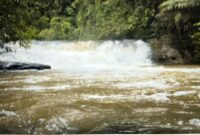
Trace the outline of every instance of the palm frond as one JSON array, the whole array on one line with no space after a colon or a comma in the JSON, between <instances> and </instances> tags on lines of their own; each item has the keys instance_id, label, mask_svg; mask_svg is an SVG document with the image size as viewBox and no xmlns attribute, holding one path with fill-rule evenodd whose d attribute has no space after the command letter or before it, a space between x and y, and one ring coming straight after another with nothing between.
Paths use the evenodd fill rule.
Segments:
<instances>
[{"instance_id":1,"label":"palm frond","mask_svg":"<svg viewBox=\"0 0 200 135\"><path fill-rule=\"evenodd\" d=\"M200 0L168 0L164 2L159 6L159 7L161 11L161 12L165 12L177 10L186 9L190 9L200 7Z\"/></svg>"}]
</instances>

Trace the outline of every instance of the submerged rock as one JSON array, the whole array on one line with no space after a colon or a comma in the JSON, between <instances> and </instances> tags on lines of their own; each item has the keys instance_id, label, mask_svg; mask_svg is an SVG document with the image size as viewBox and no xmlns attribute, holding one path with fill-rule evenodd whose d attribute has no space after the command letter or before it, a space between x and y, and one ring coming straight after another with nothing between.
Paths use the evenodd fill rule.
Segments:
<instances>
[{"instance_id":1,"label":"submerged rock","mask_svg":"<svg viewBox=\"0 0 200 135\"><path fill-rule=\"evenodd\" d=\"M29 70L33 69L38 70L51 69L51 66L47 65L40 64L34 63L30 63L14 62L0 62L0 70Z\"/></svg>"}]
</instances>

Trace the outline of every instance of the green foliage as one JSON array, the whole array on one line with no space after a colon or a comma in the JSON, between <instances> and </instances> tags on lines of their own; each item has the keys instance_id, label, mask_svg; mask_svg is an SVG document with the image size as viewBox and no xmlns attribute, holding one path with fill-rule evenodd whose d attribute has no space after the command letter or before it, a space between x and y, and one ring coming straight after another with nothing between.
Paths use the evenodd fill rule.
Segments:
<instances>
[{"instance_id":1,"label":"green foliage","mask_svg":"<svg viewBox=\"0 0 200 135\"><path fill-rule=\"evenodd\" d=\"M0 14L0 40L3 42L16 41L21 40L19 41L23 41L31 39L39 39L39 33L44 30L49 28L50 26L50 21L53 17L58 16L66 16L67 14L67 8L65 8L71 4L72 0L1 0L0 3L1 7ZM70 25L67 23L63 23L60 29L58 29L62 31L59 33L63 33L63 29L66 29L67 25ZM61 34L62 37L59 37L59 39L64 39L63 35Z\"/></svg>"},{"instance_id":2,"label":"green foliage","mask_svg":"<svg viewBox=\"0 0 200 135\"><path fill-rule=\"evenodd\" d=\"M168 0L164 2L159 6L161 10L161 13L172 11L178 10L182 10L186 9L188 10L192 8L198 8L200 5L200 0Z\"/></svg>"},{"instance_id":3,"label":"green foliage","mask_svg":"<svg viewBox=\"0 0 200 135\"><path fill-rule=\"evenodd\" d=\"M121 38L144 38L149 37L155 34L159 28L156 22L155 17L158 3L161 3L156 0L151 0L147 2L146 0L140 0L136 1L128 0L120 1L122 0L49 0L12 0L2 0L0 5L5 5L5 10L1 11L5 16L2 16L2 21L6 24L0 24L2 33L0 40L4 41L4 42L21 40L34 39L40 39L51 40L55 39L59 40L78 39L98 39ZM5 22L6 16L11 16L13 17L6 21Z\"/></svg>"},{"instance_id":4,"label":"green foliage","mask_svg":"<svg viewBox=\"0 0 200 135\"><path fill-rule=\"evenodd\" d=\"M130 0L1 0L0 3L1 7L0 14L0 41L4 42L15 41L20 41L22 46L27 46L26 41L33 39L40 40L74 40L81 39L88 40L111 39L134 38L140 38L144 39L154 37L158 37L167 34L172 34L176 36L184 49L189 50L190 48L194 48L194 55L196 59L200 61L200 0L136 0L138 1Z\"/></svg>"},{"instance_id":5,"label":"green foliage","mask_svg":"<svg viewBox=\"0 0 200 135\"><path fill-rule=\"evenodd\" d=\"M192 14L199 8L200 0L148 0L150 1L142 0L135 1L129 0L57 0L6 0L1 0L0 2L2 9L0 19L0 39L4 42L28 39L42 39L51 40L55 39L59 40L78 39L98 39L121 38L146 38L159 35L160 34L166 34L166 27L173 32L175 27L180 36L184 32L193 30L193 25L199 21L198 18L199 12ZM156 18L156 14L159 12L158 7L160 10L159 16L162 17L162 21ZM193 37L197 38L198 32L193 32Z\"/></svg>"},{"instance_id":6,"label":"green foliage","mask_svg":"<svg viewBox=\"0 0 200 135\"><path fill-rule=\"evenodd\" d=\"M25 30L26 32L27 27L27 23L26 19L27 15L26 10L26 1L10 0L1 0L0 3L1 7L0 14L0 40L4 42L14 41L21 40L22 40L27 37L26 36L24 33Z\"/></svg>"},{"instance_id":7,"label":"green foliage","mask_svg":"<svg viewBox=\"0 0 200 135\"><path fill-rule=\"evenodd\" d=\"M44 29L44 30L40 32L39 37L40 38L48 40L62 40L70 38L68 36L68 31L70 30L71 26L71 24L68 19L61 17L53 17L50 22L50 28L48 29Z\"/></svg>"},{"instance_id":8,"label":"green foliage","mask_svg":"<svg viewBox=\"0 0 200 135\"><path fill-rule=\"evenodd\" d=\"M193 24L197 22L195 21L199 21L199 16L200 0L166 0L162 4L161 3L159 7L161 11L160 10L159 16L163 19L164 17L164 21L169 24L169 26L176 26L177 29L179 33L182 32L187 31L187 30L191 31L192 27ZM173 30L174 27L172 27Z\"/></svg>"},{"instance_id":9,"label":"green foliage","mask_svg":"<svg viewBox=\"0 0 200 135\"><path fill-rule=\"evenodd\" d=\"M193 40L194 43L200 46L200 22L199 22L195 24L194 23L194 27L196 27L196 31L194 32L192 36Z\"/></svg>"},{"instance_id":10,"label":"green foliage","mask_svg":"<svg viewBox=\"0 0 200 135\"><path fill-rule=\"evenodd\" d=\"M160 10L159 16L168 26L168 28L169 32L170 32L177 35L185 50L191 50L190 48L194 48L195 49L191 51L194 56L194 61L200 63L200 23L199 25L200 19L200 15L199 17L200 11L200 0L166 0L159 6Z\"/></svg>"},{"instance_id":11,"label":"green foliage","mask_svg":"<svg viewBox=\"0 0 200 135\"><path fill-rule=\"evenodd\" d=\"M139 2L133 2L129 0L123 0L125 1L117 0L97 0L93 1L85 0L75 0L73 4L73 6L75 10L74 12L76 13L75 18L76 26L77 26L73 34L77 37L75 38L84 39L96 39L119 38L134 38L134 37L138 38L142 38L151 34L151 26L152 20L151 20L155 15L155 10L152 8L147 6L148 4L144 5L143 1Z\"/></svg>"}]
</instances>

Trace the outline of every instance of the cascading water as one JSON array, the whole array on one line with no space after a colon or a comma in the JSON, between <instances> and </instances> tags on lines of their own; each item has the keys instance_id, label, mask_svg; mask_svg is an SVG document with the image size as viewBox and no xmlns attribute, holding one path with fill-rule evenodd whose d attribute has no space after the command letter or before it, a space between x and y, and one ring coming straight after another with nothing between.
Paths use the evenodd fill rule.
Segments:
<instances>
[{"instance_id":1,"label":"cascading water","mask_svg":"<svg viewBox=\"0 0 200 135\"><path fill-rule=\"evenodd\" d=\"M36 70L18 71L0 71L0 133L12 133L25 134L23 133L42 134L95 133L122 133L126 134L135 133L195 133L200 132L199 102L200 100L200 66L162 66L154 65L151 59L151 50L147 43L140 40L136 41L132 40L114 41L88 41L83 42L79 41L75 42L53 41L32 41L30 49L20 48L15 44L16 53L10 53L0 56L0 60L6 61L29 62L45 64L50 64L53 70L35 71Z\"/></svg>"},{"instance_id":2,"label":"cascading water","mask_svg":"<svg viewBox=\"0 0 200 135\"><path fill-rule=\"evenodd\" d=\"M110 70L122 68L129 68L139 66L148 66L152 64L151 57L151 50L147 43L140 40L137 41L131 40L115 41L109 40L111 41L97 41L99 42L91 41L87 41L83 42L79 41L75 42L53 41L33 41L31 45L32 45L30 49L18 48L16 49L16 53L10 53L0 57L1 60L9 61L28 62L34 62L43 64L47 64L51 65L53 69L68 71L76 72L85 71L83 72L95 71Z\"/></svg>"}]
</instances>

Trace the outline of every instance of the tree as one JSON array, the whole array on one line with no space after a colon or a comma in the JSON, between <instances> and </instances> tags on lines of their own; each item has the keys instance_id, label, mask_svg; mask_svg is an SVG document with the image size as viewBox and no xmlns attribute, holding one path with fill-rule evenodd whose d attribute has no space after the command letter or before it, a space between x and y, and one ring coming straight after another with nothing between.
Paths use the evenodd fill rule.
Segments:
<instances>
[{"instance_id":1,"label":"tree","mask_svg":"<svg viewBox=\"0 0 200 135\"><path fill-rule=\"evenodd\" d=\"M0 40L3 42L15 41L24 39L25 38L30 38L23 32L27 31L27 23L26 19L27 15L27 5L26 7L27 2L23 0L22 1L16 0L1 0L0 3L1 7L0 14Z\"/></svg>"},{"instance_id":2,"label":"tree","mask_svg":"<svg viewBox=\"0 0 200 135\"><path fill-rule=\"evenodd\" d=\"M161 10L159 14L160 17L165 18L165 21L169 23L169 25L176 26L177 29L179 33L179 35L185 31L192 31L193 27L193 23L194 24L199 21L200 18L199 17L200 9L199 11L200 5L200 0L166 0L159 6L160 10Z\"/></svg>"},{"instance_id":3,"label":"tree","mask_svg":"<svg viewBox=\"0 0 200 135\"><path fill-rule=\"evenodd\" d=\"M164 1L160 6L161 12L166 12L178 10L187 10L195 8L198 8L200 5L200 0L166 0L168 1Z\"/></svg>"},{"instance_id":4,"label":"tree","mask_svg":"<svg viewBox=\"0 0 200 135\"><path fill-rule=\"evenodd\" d=\"M136 1L128 0L76 0L71 4L74 9L76 26L74 31L74 35L78 38L83 39L112 39L119 38L117 39L124 38L144 38L149 36L153 34L152 26L154 19L153 19L156 13L153 6L149 6L153 3L142 0ZM153 4L154 6L155 0Z\"/></svg>"},{"instance_id":5,"label":"tree","mask_svg":"<svg viewBox=\"0 0 200 135\"><path fill-rule=\"evenodd\" d=\"M200 20L200 15L199 17L200 11L200 0L167 0L163 2L159 7L161 11L160 11L159 15L161 18L165 18L164 20L167 24L168 22L168 28L171 28L170 31L177 34L182 45L185 51L186 50L190 50L194 56L194 61L199 63L200 62L199 58L200 60L200 26L199 24Z\"/></svg>"},{"instance_id":6,"label":"tree","mask_svg":"<svg viewBox=\"0 0 200 135\"><path fill-rule=\"evenodd\" d=\"M52 40L62 40L69 39L68 34L69 31L71 27L71 24L69 20L63 17L53 17L50 22L50 28L48 29L44 29L44 30L40 32L39 37L43 39Z\"/></svg>"}]
</instances>

